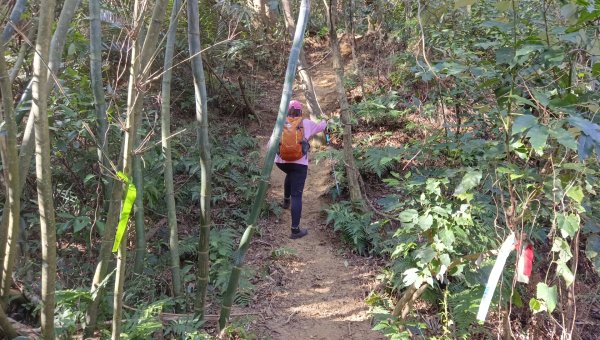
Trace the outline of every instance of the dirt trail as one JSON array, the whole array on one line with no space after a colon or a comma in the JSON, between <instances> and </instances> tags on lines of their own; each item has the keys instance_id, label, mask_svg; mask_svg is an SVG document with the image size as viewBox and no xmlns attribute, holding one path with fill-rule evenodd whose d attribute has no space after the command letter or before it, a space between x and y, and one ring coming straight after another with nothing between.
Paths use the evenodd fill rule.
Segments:
<instances>
[{"instance_id":1,"label":"dirt trail","mask_svg":"<svg viewBox=\"0 0 600 340\"><path fill-rule=\"evenodd\" d=\"M268 231L272 249L290 249L294 254L272 259L272 273L276 273L273 286L268 288L268 295L258 297L259 300L253 309L259 307L262 316L263 336L274 339L384 339L382 335L371 330L370 319L367 313L368 307L364 301L373 284L377 269L372 266L368 260L349 253L347 248L342 248L340 243L325 224L325 218L321 209L325 206L324 197L333 183L331 172L331 165L328 161L315 164L315 149L311 153L308 176L305 187L301 226L309 230L309 235L299 240L289 240L290 226L290 214L287 210L283 212L279 221L269 221ZM321 64L312 72L319 102L324 111L328 113L337 106L334 75L329 64ZM279 201L283 198L284 173L274 167L271 177L269 199ZM261 141L264 146L269 136L263 135ZM271 251L267 247L263 251Z\"/></svg>"}]
</instances>

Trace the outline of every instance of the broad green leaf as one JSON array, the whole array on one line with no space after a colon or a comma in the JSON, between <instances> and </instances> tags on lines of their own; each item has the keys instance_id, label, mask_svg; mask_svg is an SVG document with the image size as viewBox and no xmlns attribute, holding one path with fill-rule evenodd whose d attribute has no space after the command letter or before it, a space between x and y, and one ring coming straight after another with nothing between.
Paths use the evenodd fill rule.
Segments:
<instances>
[{"instance_id":1,"label":"broad green leaf","mask_svg":"<svg viewBox=\"0 0 600 340\"><path fill-rule=\"evenodd\" d=\"M549 313L552 313L555 308L556 308L558 295L556 286L549 286L542 282L537 284L536 291L536 295L537 299L542 300L545 304Z\"/></svg>"},{"instance_id":2,"label":"broad green leaf","mask_svg":"<svg viewBox=\"0 0 600 340\"><path fill-rule=\"evenodd\" d=\"M455 236L453 231L451 230L446 229L442 229L438 234L440 241L444 244L446 248L448 248L452 249L452 247L455 241Z\"/></svg>"},{"instance_id":3,"label":"broad green leaf","mask_svg":"<svg viewBox=\"0 0 600 340\"><path fill-rule=\"evenodd\" d=\"M403 272L403 284L407 287L412 285L421 280L419 276L419 269L417 268L411 268Z\"/></svg>"},{"instance_id":4,"label":"broad green leaf","mask_svg":"<svg viewBox=\"0 0 600 340\"><path fill-rule=\"evenodd\" d=\"M514 49L505 47L502 47L496 50L496 64L509 64L512 62L514 55Z\"/></svg>"},{"instance_id":5,"label":"broad green leaf","mask_svg":"<svg viewBox=\"0 0 600 340\"><path fill-rule=\"evenodd\" d=\"M577 150L577 142L574 136L568 131L562 128L555 128L550 130L550 134L555 138L556 138L557 142L567 148L573 150Z\"/></svg>"},{"instance_id":6,"label":"broad green leaf","mask_svg":"<svg viewBox=\"0 0 600 340\"><path fill-rule=\"evenodd\" d=\"M520 56L527 55L533 52L539 51L544 49L544 46L542 45L537 45L527 44L517 50L515 54L516 56Z\"/></svg>"},{"instance_id":7,"label":"broad green leaf","mask_svg":"<svg viewBox=\"0 0 600 340\"><path fill-rule=\"evenodd\" d=\"M125 233L129 217L136 197L137 193L135 186L124 173L118 171L117 176L127 185L127 189L121 212L117 229L113 246L112 252L116 252L120 246L123 236Z\"/></svg>"},{"instance_id":8,"label":"broad green leaf","mask_svg":"<svg viewBox=\"0 0 600 340\"><path fill-rule=\"evenodd\" d=\"M566 194L568 197L572 199L578 203L581 203L584 197L584 193L582 187L578 185L577 185L570 187Z\"/></svg>"},{"instance_id":9,"label":"broad green leaf","mask_svg":"<svg viewBox=\"0 0 600 340\"><path fill-rule=\"evenodd\" d=\"M414 223L418 216L419 215L417 210L413 209L407 209L399 214L399 220L404 223Z\"/></svg>"},{"instance_id":10,"label":"broad green leaf","mask_svg":"<svg viewBox=\"0 0 600 340\"><path fill-rule=\"evenodd\" d=\"M513 94L512 94L508 97L514 99L516 103L523 105L528 105L532 107L537 107L537 104L530 100L520 96Z\"/></svg>"},{"instance_id":11,"label":"broad green leaf","mask_svg":"<svg viewBox=\"0 0 600 340\"><path fill-rule=\"evenodd\" d=\"M534 298L531 298L529 304L531 310L535 313L545 310L545 305L542 305L542 302Z\"/></svg>"},{"instance_id":12,"label":"broad green leaf","mask_svg":"<svg viewBox=\"0 0 600 340\"><path fill-rule=\"evenodd\" d=\"M419 217L418 224L421 229L425 231L426 230L427 230L432 226L433 222L433 216L429 214L422 216Z\"/></svg>"},{"instance_id":13,"label":"broad green leaf","mask_svg":"<svg viewBox=\"0 0 600 340\"><path fill-rule=\"evenodd\" d=\"M523 132L537 124L537 118L531 115L526 114L520 116L515 119L512 128L512 135Z\"/></svg>"},{"instance_id":14,"label":"broad green leaf","mask_svg":"<svg viewBox=\"0 0 600 340\"><path fill-rule=\"evenodd\" d=\"M572 258L572 254L569 243L561 237L555 237L551 250L553 252L557 252L559 255L559 260L566 263L568 260Z\"/></svg>"},{"instance_id":15,"label":"broad green leaf","mask_svg":"<svg viewBox=\"0 0 600 340\"><path fill-rule=\"evenodd\" d=\"M415 251L415 258L420 259L423 264L427 264L433 260L435 258L436 254L435 250L433 249L429 246L427 246L427 247L419 249Z\"/></svg>"},{"instance_id":16,"label":"broad green leaf","mask_svg":"<svg viewBox=\"0 0 600 340\"><path fill-rule=\"evenodd\" d=\"M576 234L579 229L580 223L580 219L579 215L575 214L568 214L559 213L557 216L557 226L561 232L562 237L566 238L567 236L572 237Z\"/></svg>"},{"instance_id":17,"label":"broad green leaf","mask_svg":"<svg viewBox=\"0 0 600 340\"><path fill-rule=\"evenodd\" d=\"M563 277L568 288L574 281L575 279L574 275L566 263L557 263L557 274Z\"/></svg>"},{"instance_id":18,"label":"broad green leaf","mask_svg":"<svg viewBox=\"0 0 600 340\"><path fill-rule=\"evenodd\" d=\"M446 267L450 266L451 262L450 256L447 254L443 254L439 256L441 264L446 266Z\"/></svg>"},{"instance_id":19,"label":"broad green leaf","mask_svg":"<svg viewBox=\"0 0 600 340\"><path fill-rule=\"evenodd\" d=\"M83 229L87 226L91 224L91 221L89 217L85 216L81 216L73 220L73 232L76 233L77 233Z\"/></svg>"},{"instance_id":20,"label":"broad green leaf","mask_svg":"<svg viewBox=\"0 0 600 340\"><path fill-rule=\"evenodd\" d=\"M547 128L543 126L539 125L535 125L528 131L527 136L532 147L538 155L543 155L543 149L546 145L549 132Z\"/></svg>"},{"instance_id":21,"label":"broad green leaf","mask_svg":"<svg viewBox=\"0 0 600 340\"><path fill-rule=\"evenodd\" d=\"M466 193L470 190L476 187L480 182L482 178L482 172L478 170L471 170L466 173L461 182L456 188L454 192L454 196L458 196Z\"/></svg>"},{"instance_id":22,"label":"broad green leaf","mask_svg":"<svg viewBox=\"0 0 600 340\"><path fill-rule=\"evenodd\" d=\"M478 1L476 0L456 0L455 3L455 9L472 5Z\"/></svg>"}]
</instances>

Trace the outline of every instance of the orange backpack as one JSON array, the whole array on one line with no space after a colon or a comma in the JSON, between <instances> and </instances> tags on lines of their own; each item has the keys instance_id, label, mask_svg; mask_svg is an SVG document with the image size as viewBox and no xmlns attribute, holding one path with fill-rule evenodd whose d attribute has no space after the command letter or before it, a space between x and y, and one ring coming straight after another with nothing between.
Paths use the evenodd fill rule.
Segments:
<instances>
[{"instance_id":1,"label":"orange backpack","mask_svg":"<svg viewBox=\"0 0 600 340\"><path fill-rule=\"evenodd\" d=\"M287 117L284 127L280 143L279 154L280 158L286 161L295 161L300 159L306 155L308 143L304 140L304 133L302 121L303 117Z\"/></svg>"}]
</instances>

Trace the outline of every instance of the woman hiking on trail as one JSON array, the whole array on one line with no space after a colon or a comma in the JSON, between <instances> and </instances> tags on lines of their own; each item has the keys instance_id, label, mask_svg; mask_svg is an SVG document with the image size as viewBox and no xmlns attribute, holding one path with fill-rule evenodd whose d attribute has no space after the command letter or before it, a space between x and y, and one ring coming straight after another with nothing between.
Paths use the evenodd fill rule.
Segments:
<instances>
[{"instance_id":1,"label":"woman hiking on trail","mask_svg":"<svg viewBox=\"0 0 600 340\"><path fill-rule=\"evenodd\" d=\"M279 151L276 156L275 161L276 166L285 173L283 207L285 209L291 208L291 233L290 238L297 239L302 237L308 234L308 230L300 228L300 222L302 207L302 196L306 178L307 179L309 139L318 133L324 131L327 125L325 119L318 123L302 117L302 105L298 100L293 100L289 103L288 110L288 116L285 123L280 143Z\"/></svg>"}]
</instances>

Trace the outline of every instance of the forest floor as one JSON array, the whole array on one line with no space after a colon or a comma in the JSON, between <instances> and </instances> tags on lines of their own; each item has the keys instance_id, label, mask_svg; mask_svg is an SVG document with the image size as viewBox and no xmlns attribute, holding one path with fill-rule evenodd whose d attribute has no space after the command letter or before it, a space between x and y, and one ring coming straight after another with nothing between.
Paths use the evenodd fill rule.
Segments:
<instances>
[{"instance_id":1,"label":"forest floor","mask_svg":"<svg viewBox=\"0 0 600 340\"><path fill-rule=\"evenodd\" d=\"M268 275L255 282L257 293L247 312L257 313L254 330L260 338L281 339L385 339L382 335L372 330L365 299L376 284L375 278L378 273L378 267L375 259L361 257L352 253L325 223L325 216L322 210L327 205L329 189L334 185L330 160L315 161L315 155L319 147L311 149L309 170L304 192L301 226L309 230L309 234L300 240L289 239L291 219L289 211L285 209L279 217L273 216L260 222L260 235L253 243L249 256L249 265L260 266L266 263ZM335 77L329 57L311 72L319 103L326 114L334 112L338 106L335 88ZM282 200L285 174L274 166L272 170L268 200L278 202ZM262 156L266 151L266 145L271 133L270 127L275 120L275 112L270 112L268 117L263 112L262 121L267 122L256 133L262 146ZM266 95L273 108L277 108L281 94L274 89L272 94Z\"/></svg>"}]
</instances>

